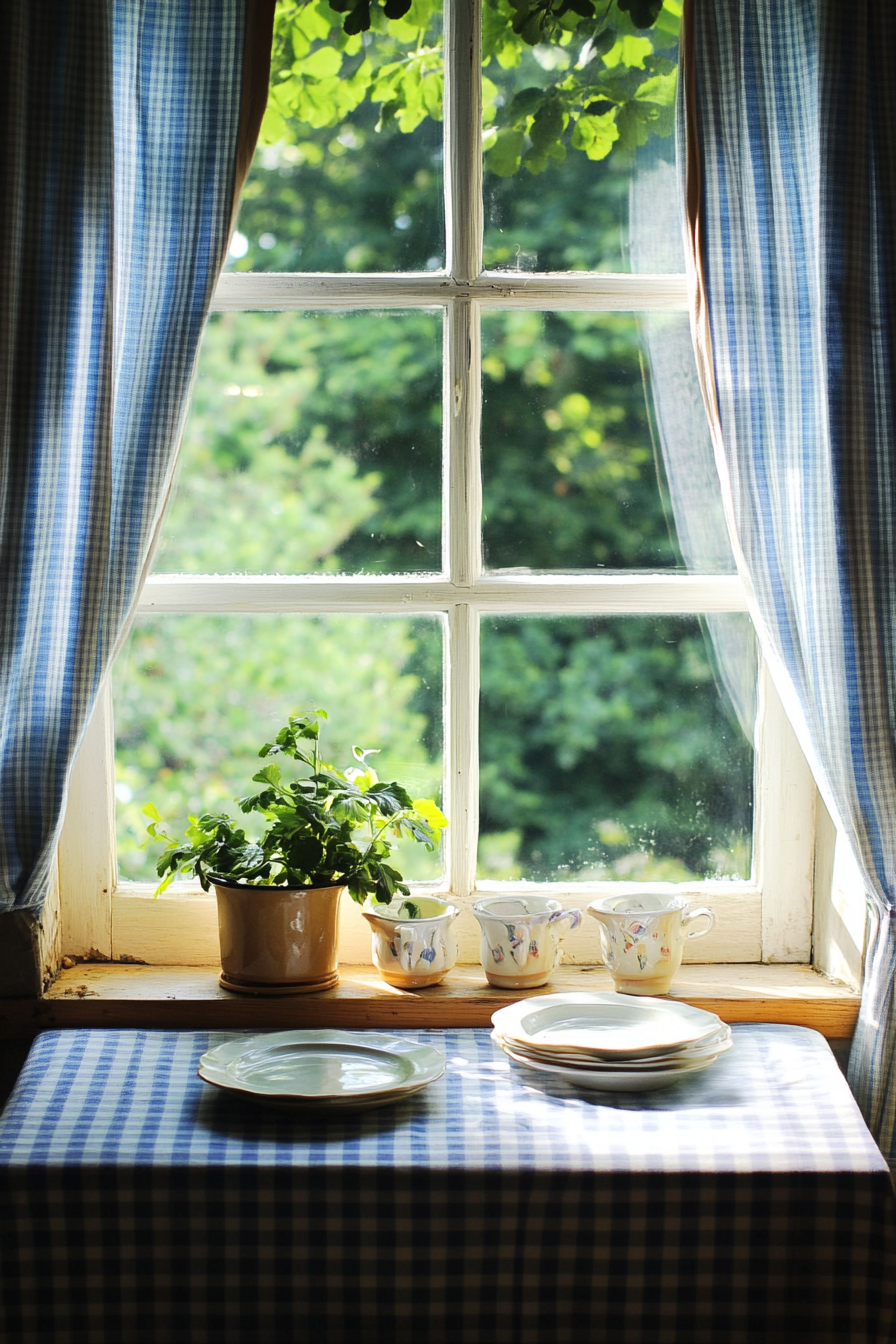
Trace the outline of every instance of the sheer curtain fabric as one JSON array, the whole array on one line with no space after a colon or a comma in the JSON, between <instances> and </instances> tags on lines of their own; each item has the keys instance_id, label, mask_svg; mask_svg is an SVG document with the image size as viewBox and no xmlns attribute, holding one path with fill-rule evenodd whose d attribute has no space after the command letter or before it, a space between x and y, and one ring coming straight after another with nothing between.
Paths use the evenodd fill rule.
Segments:
<instances>
[{"instance_id":1,"label":"sheer curtain fabric","mask_svg":"<svg viewBox=\"0 0 896 1344\"><path fill-rule=\"evenodd\" d=\"M863 1003L850 1064L850 1080L870 1127L891 1161L896 1154L894 983L896 962L896 419L896 12L871 0L724 0L690 0L686 6L679 122L685 141L687 224L693 327L732 537L763 649L831 812L863 864L872 919Z\"/></svg>"}]
</instances>

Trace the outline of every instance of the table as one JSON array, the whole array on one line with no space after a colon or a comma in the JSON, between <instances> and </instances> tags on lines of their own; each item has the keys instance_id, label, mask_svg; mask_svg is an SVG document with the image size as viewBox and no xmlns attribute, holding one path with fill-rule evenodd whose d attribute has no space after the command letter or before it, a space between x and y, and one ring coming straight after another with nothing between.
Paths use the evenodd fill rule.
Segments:
<instances>
[{"instance_id":1,"label":"table","mask_svg":"<svg viewBox=\"0 0 896 1344\"><path fill-rule=\"evenodd\" d=\"M741 1344L888 1340L896 1297L894 1202L889 1176L824 1039L806 1027L736 1026L734 1049L705 1072L653 1094L586 1094L508 1061L483 1029L407 1032L445 1051L447 1076L399 1106L349 1116L311 1117L257 1108L209 1088L196 1077L196 1059L218 1036L202 1032L82 1030L48 1032L38 1037L0 1123L0 1336L27 1344L294 1344L379 1344Z\"/></svg>"}]
</instances>

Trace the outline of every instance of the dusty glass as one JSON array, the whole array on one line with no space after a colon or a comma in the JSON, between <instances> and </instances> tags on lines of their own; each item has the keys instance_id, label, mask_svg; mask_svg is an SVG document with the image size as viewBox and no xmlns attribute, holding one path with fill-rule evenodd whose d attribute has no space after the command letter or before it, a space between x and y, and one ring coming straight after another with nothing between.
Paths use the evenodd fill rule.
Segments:
<instances>
[{"instance_id":1,"label":"dusty glass","mask_svg":"<svg viewBox=\"0 0 896 1344\"><path fill-rule=\"evenodd\" d=\"M441 380L442 318L439 312L417 310L410 312L301 313L230 313L213 316L204 337L174 494L154 563L155 573L365 573L437 571L441 568Z\"/></svg>"}]
</instances>

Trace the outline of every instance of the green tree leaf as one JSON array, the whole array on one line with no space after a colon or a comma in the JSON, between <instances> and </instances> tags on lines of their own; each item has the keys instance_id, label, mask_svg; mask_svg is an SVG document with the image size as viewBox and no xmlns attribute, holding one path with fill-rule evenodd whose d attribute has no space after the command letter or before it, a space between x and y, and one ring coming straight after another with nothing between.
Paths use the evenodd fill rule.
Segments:
<instances>
[{"instance_id":1,"label":"green tree leaf","mask_svg":"<svg viewBox=\"0 0 896 1344\"><path fill-rule=\"evenodd\" d=\"M647 79L639 86L634 96L638 102L652 102L664 107L670 107L674 105L677 85L677 71L674 70L667 74L658 74Z\"/></svg>"},{"instance_id":2,"label":"green tree leaf","mask_svg":"<svg viewBox=\"0 0 896 1344\"><path fill-rule=\"evenodd\" d=\"M515 95L508 107L506 113L501 119L502 123L514 127L523 127L530 117L537 113L545 98L545 91L537 87L530 87L522 90Z\"/></svg>"},{"instance_id":3,"label":"green tree leaf","mask_svg":"<svg viewBox=\"0 0 896 1344\"><path fill-rule=\"evenodd\" d=\"M524 144L524 135L522 131L506 130L499 133L495 142L486 157L488 169L498 177L507 177L514 175L519 170Z\"/></svg>"},{"instance_id":4,"label":"green tree leaf","mask_svg":"<svg viewBox=\"0 0 896 1344\"><path fill-rule=\"evenodd\" d=\"M603 57L605 63L608 68L623 67L643 69L646 59L653 53L653 44L649 38L626 34L619 37L616 43Z\"/></svg>"},{"instance_id":5,"label":"green tree leaf","mask_svg":"<svg viewBox=\"0 0 896 1344\"><path fill-rule=\"evenodd\" d=\"M619 129L616 123L616 110L614 109L599 116L589 115L580 116L575 125L571 141L574 148L581 150L591 159L596 161L606 158L619 138Z\"/></svg>"},{"instance_id":6,"label":"green tree leaf","mask_svg":"<svg viewBox=\"0 0 896 1344\"><path fill-rule=\"evenodd\" d=\"M559 143L568 119L557 99L547 99L542 102L534 116L529 132L533 147L538 154L548 153L553 145Z\"/></svg>"},{"instance_id":7,"label":"green tree leaf","mask_svg":"<svg viewBox=\"0 0 896 1344\"><path fill-rule=\"evenodd\" d=\"M297 62L293 68L296 74L306 78L310 77L316 80L333 78L339 74L343 59L342 53L330 46L321 46L302 60Z\"/></svg>"},{"instance_id":8,"label":"green tree leaf","mask_svg":"<svg viewBox=\"0 0 896 1344\"><path fill-rule=\"evenodd\" d=\"M624 12L629 13L635 26L641 29L650 28L656 21L663 7L663 0L617 0L619 9Z\"/></svg>"},{"instance_id":9,"label":"green tree leaf","mask_svg":"<svg viewBox=\"0 0 896 1344\"><path fill-rule=\"evenodd\" d=\"M343 25L344 31L348 34L357 34L369 30L371 25L370 7L366 0L361 0L346 16Z\"/></svg>"}]
</instances>

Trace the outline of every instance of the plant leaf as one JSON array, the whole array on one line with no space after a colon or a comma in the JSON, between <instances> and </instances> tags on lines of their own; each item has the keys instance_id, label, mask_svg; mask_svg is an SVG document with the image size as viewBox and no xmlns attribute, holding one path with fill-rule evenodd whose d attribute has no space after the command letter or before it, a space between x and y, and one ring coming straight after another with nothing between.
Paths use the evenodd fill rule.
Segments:
<instances>
[{"instance_id":1,"label":"plant leaf","mask_svg":"<svg viewBox=\"0 0 896 1344\"><path fill-rule=\"evenodd\" d=\"M448 819L434 801L427 799L414 799L413 808L434 831L439 831L447 827Z\"/></svg>"},{"instance_id":2,"label":"plant leaf","mask_svg":"<svg viewBox=\"0 0 896 1344\"><path fill-rule=\"evenodd\" d=\"M398 782L393 782L373 785L366 794L367 799L374 802L383 817L389 817L399 812L413 807L412 801L409 794Z\"/></svg>"}]
</instances>

